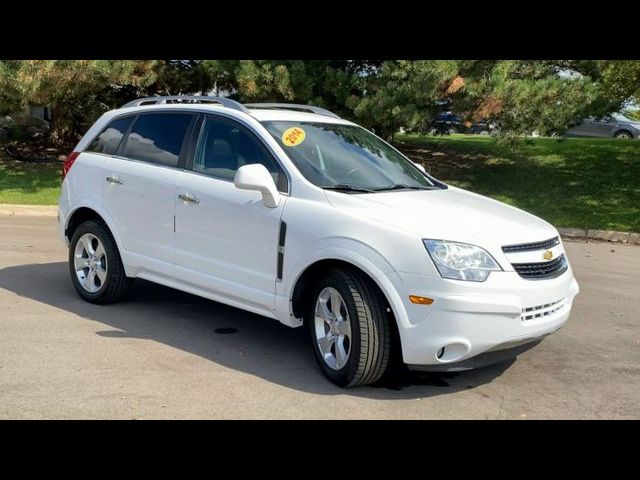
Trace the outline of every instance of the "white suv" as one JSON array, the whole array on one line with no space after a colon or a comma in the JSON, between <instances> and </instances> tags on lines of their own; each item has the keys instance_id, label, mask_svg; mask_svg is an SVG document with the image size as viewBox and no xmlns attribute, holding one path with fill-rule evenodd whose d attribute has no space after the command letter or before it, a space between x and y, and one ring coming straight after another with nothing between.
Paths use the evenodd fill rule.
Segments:
<instances>
[{"instance_id":1,"label":"white suv","mask_svg":"<svg viewBox=\"0 0 640 480\"><path fill-rule=\"evenodd\" d=\"M59 206L60 233L69 248L70 275L77 292L87 301L105 304L121 299L132 277L142 278L269 317L291 327L306 326L320 367L329 380L346 387L377 382L395 363L415 369L452 371L472 368L517 355L565 324L578 288L556 229L541 219L500 202L444 184L369 131L316 106L282 104L244 105L222 97L155 97L135 101L103 115L84 136L66 162Z\"/></svg>"}]
</instances>

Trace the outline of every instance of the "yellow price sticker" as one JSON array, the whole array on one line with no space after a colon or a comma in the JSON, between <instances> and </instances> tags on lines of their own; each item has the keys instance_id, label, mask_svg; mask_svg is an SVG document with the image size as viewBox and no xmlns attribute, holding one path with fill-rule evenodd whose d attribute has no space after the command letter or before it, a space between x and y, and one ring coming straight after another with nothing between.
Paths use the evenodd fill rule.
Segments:
<instances>
[{"instance_id":1,"label":"yellow price sticker","mask_svg":"<svg viewBox=\"0 0 640 480\"><path fill-rule=\"evenodd\" d=\"M285 146L296 146L300 144L304 141L305 137L305 131L298 127L291 127L283 132L282 137L282 141Z\"/></svg>"}]
</instances>

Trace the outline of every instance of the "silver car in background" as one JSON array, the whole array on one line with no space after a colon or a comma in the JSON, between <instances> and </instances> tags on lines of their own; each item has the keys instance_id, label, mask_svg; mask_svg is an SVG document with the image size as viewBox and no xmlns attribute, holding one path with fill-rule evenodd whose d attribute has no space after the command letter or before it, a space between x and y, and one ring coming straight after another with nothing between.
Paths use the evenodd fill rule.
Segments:
<instances>
[{"instance_id":1,"label":"silver car in background","mask_svg":"<svg viewBox=\"0 0 640 480\"><path fill-rule=\"evenodd\" d=\"M580 124L570 128L563 134L567 137L602 137L624 139L637 139L640 135L640 122L632 120L618 113L615 113L598 119L593 117L589 117Z\"/></svg>"}]
</instances>

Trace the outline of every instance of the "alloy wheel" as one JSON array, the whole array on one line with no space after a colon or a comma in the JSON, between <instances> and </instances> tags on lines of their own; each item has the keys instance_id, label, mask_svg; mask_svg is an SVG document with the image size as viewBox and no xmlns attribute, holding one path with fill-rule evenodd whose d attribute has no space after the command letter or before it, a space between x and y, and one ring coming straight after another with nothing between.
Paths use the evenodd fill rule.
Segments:
<instances>
[{"instance_id":1,"label":"alloy wheel","mask_svg":"<svg viewBox=\"0 0 640 480\"><path fill-rule=\"evenodd\" d=\"M326 365L334 370L340 370L347 363L351 350L352 341L351 326L346 304L339 291L332 287L325 287L318 296L316 301L314 319L316 341L322 357Z\"/></svg>"},{"instance_id":2,"label":"alloy wheel","mask_svg":"<svg viewBox=\"0 0 640 480\"><path fill-rule=\"evenodd\" d=\"M105 283L107 276L107 271L108 267L105 249L98 237L90 233L86 233L79 238L76 244L74 252L74 266L77 279L84 290L90 293L95 293L99 291Z\"/></svg>"}]
</instances>

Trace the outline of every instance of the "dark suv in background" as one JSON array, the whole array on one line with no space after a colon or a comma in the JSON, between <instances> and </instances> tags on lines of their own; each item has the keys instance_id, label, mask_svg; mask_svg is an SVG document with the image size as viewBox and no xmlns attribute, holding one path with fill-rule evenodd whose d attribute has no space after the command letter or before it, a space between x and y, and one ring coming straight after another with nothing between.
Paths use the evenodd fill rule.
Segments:
<instances>
[{"instance_id":1,"label":"dark suv in background","mask_svg":"<svg viewBox=\"0 0 640 480\"><path fill-rule=\"evenodd\" d=\"M472 134L489 135L497 131L497 126L492 122L488 122L484 120L472 123L468 126L461 117L449 111L439 113L430 126L429 131L432 135L461 133Z\"/></svg>"}]
</instances>

